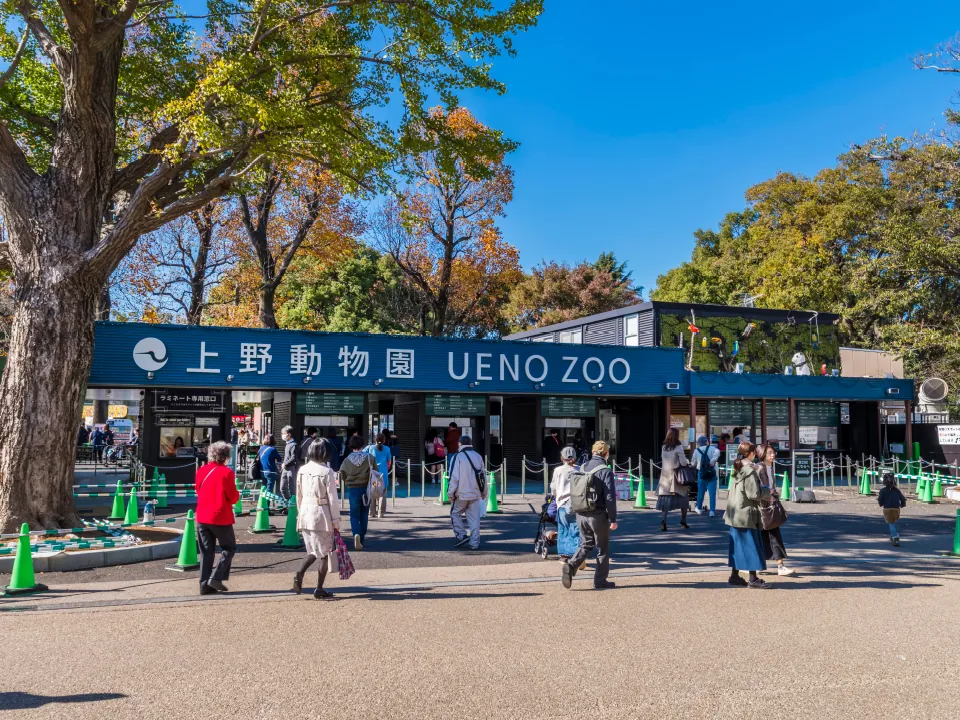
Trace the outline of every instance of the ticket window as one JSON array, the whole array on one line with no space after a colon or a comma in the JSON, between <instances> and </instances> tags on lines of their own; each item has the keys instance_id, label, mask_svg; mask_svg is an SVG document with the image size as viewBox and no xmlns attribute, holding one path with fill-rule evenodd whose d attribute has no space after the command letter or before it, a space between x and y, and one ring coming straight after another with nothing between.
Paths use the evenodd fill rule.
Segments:
<instances>
[{"instance_id":1,"label":"ticket window","mask_svg":"<svg viewBox=\"0 0 960 720\"><path fill-rule=\"evenodd\" d=\"M179 457L185 457L204 456L210 444L220 438L219 418L196 418L191 425L171 426L160 426L159 431L159 458L164 459L173 459Z\"/></svg>"}]
</instances>

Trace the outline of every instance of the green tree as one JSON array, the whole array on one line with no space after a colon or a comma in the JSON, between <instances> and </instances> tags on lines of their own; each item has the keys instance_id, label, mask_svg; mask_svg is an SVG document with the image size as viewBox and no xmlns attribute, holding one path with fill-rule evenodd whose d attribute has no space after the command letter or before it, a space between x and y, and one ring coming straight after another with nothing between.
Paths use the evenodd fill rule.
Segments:
<instances>
[{"instance_id":1,"label":"green tree","mask_svg":"<svg viewBox=\"0 0 960 720\"><path fill-rule=\"evenodd\" d=\"M625 262L618 261L613 253L602 253L594 263L583 261L574 266L555 262L542 261L514 287L504 313L511 330L520 331L629 306L641 302L642 288L634 286Z\"/></svg>"},{"instance_id":2,"label":"green tree","mask_svg":"<svg viewBox=\"0 0 960 720\"><path fill-rule=\"evenodd\" d=\"M410 285L391 257L364 245L360 245L351 253L337 262L318 268L310 257L296 261L280 290L278 319L281 326L336 332L412 333L417 326L422 300L417 290Z\"/></svg>"},{"instance_id":3,"label":"green tree","mask_svg":"<svg viewBox=\"0 0 960 720\"><path fill-rule=\"evenodd\" d=\"M427 98L454 106L461 91L474 88L505 90L490 74L492 58L512 51L512 35L535 24L543 0L513 0L496 10L487 0L352 0L340 2L273 0L207 1L202 32L189 25L183 10L172 0L76 0L58 3L5 2L0 11L0 55L10 63L0 77L0 211L9 240L0 247L12 267L15 305L7 366L0 382L0 437L18 439L0 445L0 529L7 531L24 520L35 526L76 525L72 493L73 427L80 410L92 355L96 300L111 274L139 237L228 193L249 170L265 160L315 162L349 186L374 176L405 150L406 128L425 119ZM396 115L376 110L396 96L404 112L392 127L385 119ZM51 362L52 347L70 363Z\"/></svg>"}]
</instances>

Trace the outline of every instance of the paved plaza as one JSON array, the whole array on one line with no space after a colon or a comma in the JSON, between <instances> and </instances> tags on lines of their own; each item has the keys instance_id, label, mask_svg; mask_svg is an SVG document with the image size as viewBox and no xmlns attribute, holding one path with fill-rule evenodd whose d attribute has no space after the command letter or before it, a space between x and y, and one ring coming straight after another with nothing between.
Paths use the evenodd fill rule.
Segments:
<instances>
[{"instance_id":1,"label":"paved plaza","mask_svg":"<svg viewBox=\"0 0 960 720\"><path fill-rule=\"evenodd\" d=\"M952 546L954 505L909 503L902 524L903 546L890 547L874 499L824 495L818 505L788 505L792 517L783 532L797 578L766 578L775 586L767 593L727 587L723 519L690 515L691 530L659 531L655 511L624 509L613 547L615 591L590 590L589 572L579 575L571 592L560 587L557 559L543 561L531 553L539 498L511 501L502 515L485 518L482 549L475 553L453 550L446 508L418 501L399 501L384 520L372 522L367 551L352 554L358 571L349 581L329 580L336 601L316 602L308 592L296 597L287 590L300 553L275 549L276 537L238 533L241 544L227 595L199 598L194 576L166 572L162 562L37 577L52 588L49 594L0 601L0 633L9 656L0 686L0 709L9 717L60 718L208 717L213 718L476 718L823 718L953 718L960 696L952 676L960 640L960 561L939 554Z\"/></svg>"}]
</instances>

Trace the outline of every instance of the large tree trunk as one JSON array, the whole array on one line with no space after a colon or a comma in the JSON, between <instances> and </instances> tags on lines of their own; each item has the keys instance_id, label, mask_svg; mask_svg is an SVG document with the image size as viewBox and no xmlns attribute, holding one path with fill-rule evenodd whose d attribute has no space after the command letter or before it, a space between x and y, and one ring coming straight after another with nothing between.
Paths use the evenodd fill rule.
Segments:
<instances>
[{"instance_id":1,"label":"large tree trunk","mask_svg":"<svg viewBox=\"0 0 960 720\"><path fill-rule=\"evenodd\" d=\"M263 328L277 329L278 325L275 316L275 299L276 287L271 283L265 283L260 286L258 314L261 324Z\"/></svg>"},{"instance_id":2,"label":"large tree trunk","mask_svg":"<svg viewBox=\"0 0 960 720\"><path fill-rule=\"evenodd\" d=\"M101 284L80 273L30 287L18 286L9 355L0 383L0 495L0 532L11 532L24 522L35 528L76 527L78 523L72 491L76 436L94 346L94 314Z\"/></svg>"}]
</instances>

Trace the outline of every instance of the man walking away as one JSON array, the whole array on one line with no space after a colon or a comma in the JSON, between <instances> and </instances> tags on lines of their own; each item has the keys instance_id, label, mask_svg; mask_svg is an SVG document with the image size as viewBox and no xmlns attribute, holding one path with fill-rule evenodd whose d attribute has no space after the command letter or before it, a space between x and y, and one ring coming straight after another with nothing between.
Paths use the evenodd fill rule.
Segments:
<instances>
[{"instance_id":1,"label":"man walking away","mask_svg":"<svg viewBox=\"0 0 960 720\"><path fill-rule=\"evenodd\" d=\"M698 448L693 454L691 465L697 469L698 489L696 504L693 512L700 515L703 510L705 496L708 495L710 507L709 516L715 518L717 487L718 482L717 465L721 451L709 444L707 437L702 435L697 439Z\"/></svg>"},{"instance_id":2,"label":"man walking away","mask_svg":"<svg viewBox=\"0 0 960 720\"><path fill-rule=\"evenodd\" d=\"M316 439L317 431L315 427L306 427L306 437L301 443L299 451L299 456L301 464L306 464L308 456L308 452L310 447Z\"/></svg>"},{"instance_id":3,"label":"man walking away","mask_svg":"<svg viewBox=\"0 0 960 720\"><path fill-rule=\"evenodd\" d=\"M282 436L286 444L282 464L280 483L280 495L285 499L289 500L295 493L295 477L297 469L297 443L293 436L293 428L289 425L282 428Z\"/></svg>"},{"instance_id":4,"label":"man walking away","mask_svg":"<svg viewBox=\"0 0 960 720\"><path fill-rule=\"evenodd\" d=\"M460 437L459 452L452 456L448 492L452 504L451 519L456 540L455 547L461 547L468 544L471 550L479 549L480 529L480 521L487 495L488 489L484 477L484 460L472 447L472 439L465 435ZM464 527L464 515L466 519L466 527Z\"/></svg>"},{"instance_id":5,"label":"man walking away","mask_svg":"<svg viewBox=\"0 0 960 720\"><path fill-rule=\"evenodd\" d=\"M595 509L591 512L577 512L577 519L581 540L579 549L562 567L562 585L569 590L573 579L582 562L596 549L597 553L594 589L606 589L615 587L615 583L608 580L610 532L617 529L616 487L614 473L607 465L609 454L609 447L605 441L596 441L592 448L592 458L581 468L581 472L588 473L593 470L592 481L595 492Z\"/></svg>"}]
</instances>

